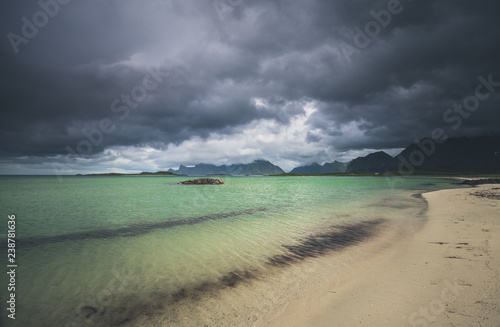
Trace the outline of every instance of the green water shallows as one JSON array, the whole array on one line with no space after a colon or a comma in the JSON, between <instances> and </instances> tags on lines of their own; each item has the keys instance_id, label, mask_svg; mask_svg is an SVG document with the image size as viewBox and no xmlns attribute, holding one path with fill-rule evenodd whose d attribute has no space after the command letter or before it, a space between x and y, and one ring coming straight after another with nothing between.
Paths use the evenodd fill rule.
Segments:
<instances>
[{"instance_id":1,"label":"green water shallows","mask_svg":"<svg viewBox=\"0 0 500 327\"><path fill-rule=\"evenodd\" d=\"M7 321L14 326L64 326L97 325L100 318L111 313L119 317L108 321L120 323L119 316L130 317L131 313L141 314L141 303L153 304L151 298L178 294L193 285L214 284L232 271L261 268L270 257L283 252L283 245L291 244L330 225L381 218L396 220L407 217L404 211L417 205L411 194L418 190L429 190L450 187L450 181L442 179L398 179L398 183L388 184L386 178L350 177L226 177L222 186L183 186L175 183L185 179L176 177L65 177L62 182L54 177L0 177L0 208L5 217L0 229L4 244L8 213L17 216L17 313L15 322ZM4 275L0 288L6 288L7 282ZM2 321L8 319L3 312Z\"/></svg>"}]
</instances>

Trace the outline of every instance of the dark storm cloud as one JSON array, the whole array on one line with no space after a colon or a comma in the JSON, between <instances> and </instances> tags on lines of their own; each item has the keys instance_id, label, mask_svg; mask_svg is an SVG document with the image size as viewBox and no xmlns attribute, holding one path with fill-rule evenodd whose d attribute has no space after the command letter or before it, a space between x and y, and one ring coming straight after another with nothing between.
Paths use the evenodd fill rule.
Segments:
<instances>
[{"instance_id":1,"label":"dark storm cloud","mask_svg":"<svg viewBox=\"0 0 500 327\"><path fill-rule=\"evenodd\" d=\"M498 131L500 99L494 94L455 130L443 120L443 113L475 91L478 75L500 81L499 57L500 53L500 4L492 1L480 2L443 0L435 1L400 1L398 12L365 46L346 56L345 45L356 47L353 28L358 27L362 30L374 19L371 12L385 10L397 1L309 1L289 0L265 1L141 1L71 2L54 7L57 1L41 0L56 11L32 38L24 37L23 29L26 19L33 24L34 16L43 9L38 2L9 2L3 5L0 27L3 37L0 56L2 71L0 94L3 118L0 122L0 155L5 158L33 156L40 157L68 154L68 146L75 150L79 142L89 139L81 131L94 131L104 119L113 122L112 132L102 134L102 141L92 147L92 156L112 146L152 146L163 150L169 144L179 144L195 136L204 139L214 134L231 135L240 132L248 124L260 119L270 119L287 126L293 117L304 114L303 104L308 101L315 102L317 111L307 118L311 129L303 139L304 147L311 143L333 146L336 150L401 148L419 137L427 137L435 126L446 128L450 135L475 135ZM126 105L125 98L150 75L152 70L160 73L162 81L141 100ZM12 45L12 32L26 41ZM266 104L259 106L256 99Z\"/></svg>"},{"instance_id":2,"label":"dark storm cloud","mask_svg":"<svg viewBox=\"0 0 500 327\"><path fill-rule=\"evenodd\" d=\"M356 140L341 140L335 143L338 148L388 148L406 145L418 137L428 137L434 127L450 127L443 119L443 113L455 103L462 103L465 97L474 93L478 83L477 77L493 74L495 81L500 81L500 72L498 62L500 47L496 40L499 36L498 20L499 6L491 2L479 5L468 2L433 1L414 3L402 2L405 8L377 38L361 53L352 57L353 63L331 80L328 91L316 96L325 102L322 113L317 119L319 125L324 124L325 116L336 124L352 121L362 121L366 137ZM476 135L481 133L498 131L497 121L500 117L498 110L499 98L493 97L480 104L480 109L469 118L459 130L450 130L448 135ZM358 24L362 29L365 24Z\"/></svg>"}]
</instances>

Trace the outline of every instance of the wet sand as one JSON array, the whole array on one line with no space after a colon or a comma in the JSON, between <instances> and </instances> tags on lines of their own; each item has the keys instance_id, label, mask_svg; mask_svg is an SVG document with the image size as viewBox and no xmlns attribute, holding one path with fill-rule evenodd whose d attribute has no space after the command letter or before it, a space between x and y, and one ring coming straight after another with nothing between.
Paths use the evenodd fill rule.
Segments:
<instances>
[{"instance_id":1,"label":"wet sand","mask_svg":"<svg viewBox=\"0 0 500 327\"><path fill-rule=\"evenodd\" d=\"M331 280L325 281L322 288L311 292L306 296L291 302L278 313L261 325L266 326L414 326L500 326L500 185L483 185L478 187L436 191L422 195L428 202L427 221L422 229L409 238L402 238L392 247L381 247L362 263L352 267L341 275L333 274Z\"/></svg>"}]
</instances>

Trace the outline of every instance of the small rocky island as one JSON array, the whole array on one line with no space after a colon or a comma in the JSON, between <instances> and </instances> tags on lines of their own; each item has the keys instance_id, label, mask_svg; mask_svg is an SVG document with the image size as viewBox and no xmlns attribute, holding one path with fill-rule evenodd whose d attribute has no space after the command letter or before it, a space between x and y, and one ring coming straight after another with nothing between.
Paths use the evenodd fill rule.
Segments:
<instances>
[{"instance_id":1,"label":"small rocky island","mask_svg":"<svg viewBox=\"0 0 500 327\"><path fill-rule=\"evenodd\" d=\"M182 182L181 182L177 184L188 185L220 185L224 184L223 180L221 179L203 178L199 178L201 179L195 179Z\"/></svg>"}]
</instances>

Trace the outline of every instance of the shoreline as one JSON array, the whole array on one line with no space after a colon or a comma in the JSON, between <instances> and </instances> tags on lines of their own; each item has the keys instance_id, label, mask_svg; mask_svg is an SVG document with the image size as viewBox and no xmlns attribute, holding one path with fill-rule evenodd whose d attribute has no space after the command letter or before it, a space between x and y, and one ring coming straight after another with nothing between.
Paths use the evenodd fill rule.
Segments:
<instances>
[{"instance_id":1,"label":"shoreline","mask_svg":"<svg viewBox=\"0 0 500 327\"><path fill-rule=\"evenodd\" d=\"M500 326L500 200L479 194L500 194L499 185L481 185L476 187L440 190L422 194L428 203L427 220L422 228L408 239L397 243L380 255L380 260L358 267L341 284L337 279L324 284L321 292L312 293L305 298L295 301L267 321L263 326L301 326L328 327L333 325L346 326L362 325L375 326Z\"/></svg>"}]
</instances>

